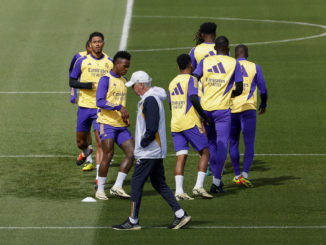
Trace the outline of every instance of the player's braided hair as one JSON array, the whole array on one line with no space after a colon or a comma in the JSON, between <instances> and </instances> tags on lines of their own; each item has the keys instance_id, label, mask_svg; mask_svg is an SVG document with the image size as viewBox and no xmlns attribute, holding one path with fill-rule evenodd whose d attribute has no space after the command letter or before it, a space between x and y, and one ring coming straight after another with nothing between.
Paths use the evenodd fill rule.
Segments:
<instances>
[{"instance_id":1,"label":"player's braided hair","mask_svg":"<svg viewBox=\"0 0 326 245\"><path fill-rule=\"evenodd\" d=\"M214 34L216 31L217 25L213 22L206 22L202 24L201 25L199 29L196 33L195 36L194 41L196 41L196 45L198 45L204 42L203 38L202 38L201 34Z\"/></svg>"},{"instance_id":2,"label":"player's braided hair","mask_svg":"<svg viewBox=\"0 0 326 245\"><path fill-rule=\"evenodd\" d=\"M204 42L204 40L202 39L200 31L197 31L195 34L194 42L195 41L196 41L196 45L198 45Z\"/></svg>"}]
</instances>

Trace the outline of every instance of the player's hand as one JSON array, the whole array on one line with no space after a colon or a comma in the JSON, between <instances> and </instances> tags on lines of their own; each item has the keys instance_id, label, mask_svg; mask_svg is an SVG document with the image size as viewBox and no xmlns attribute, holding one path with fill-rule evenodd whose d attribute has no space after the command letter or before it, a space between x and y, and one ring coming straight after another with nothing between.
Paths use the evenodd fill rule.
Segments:
<instances>
[{"instance_id":1,"label":"player's hand","mask_svg":"<svg viewBox=\"0 0 326 245\"><path fill-rule=\"evenodd\" d=\"M94 82L92 82L92 89L95 89L96 87L96 83Z\"/></svg>"},{"instance_id":2,"label":"player's hand","mask_svg":"<svg viewBox=\"0 0 326 245\"><path fill-rule=\"evenodd\" d=\"M125 121L124 121L127 125L128 128L130 125L130 120L128 119Z\"/></svg>"},{"instance_id":3,"label":"player's hand","mask_svg":"<svg viewBox=\"0 0 326 245\"><path fill-rule=\"evenodd\" d=\"M235 90L233 90L231 94L231 98L235 98L236 97L234 93Z\"/></svg>"},{"instance_id":4,"label":"player's hand","mask_svg":"<svg viewBox=\"0 0 326 245\"><path fill-rule=\"evenodd\" d=\"M121 116L124 122L128 122L127 121L129 118L129 113L127 109L123 106L122 106L120 110Z\"/></svg>"},{"instance_id":5,"label":"player's hand","mask_svg":"<svg viewBox=\"0 0 326 245\"><path fill-rule=\"evenodd\" d=\"M261 115L265 113L266 111L266 107L260 107L259 110L259 115Z\"/></svg>"},{"instance_id":6,"label":"player's hand","mask_svg":"<svg viewBox=\"0 0 326 245\"><path fill-rule=\"evenodd\" d=\"M214 123L214 122L212 118L208 118L206 121L206 124L209 125L213 125Z\"/></svg>"}]
</instances>

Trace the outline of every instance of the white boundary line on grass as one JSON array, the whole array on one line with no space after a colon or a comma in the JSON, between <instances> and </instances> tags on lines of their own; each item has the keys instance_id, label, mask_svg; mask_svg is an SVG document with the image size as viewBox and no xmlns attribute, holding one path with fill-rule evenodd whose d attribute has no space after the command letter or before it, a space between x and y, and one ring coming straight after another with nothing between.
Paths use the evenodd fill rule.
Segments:
<instances>
[{"instance_id":1,"label":"white boundary line on grass","mask_svg":"<svg viewBox=\"0 0 326 245\"><path fill-rule=\"evenodd\" d=\"M119 50L126 50L127 46L128 39L130 26L132 17L132 12L134 1L135 0L127 0L126 11L122 32L122 33L119 46ZM14 92L6 91L0 91L0 94L67 94L71 92L59 92L61 91L55 92L47 92L49 91L43 92L32 91L30 92L18 92L12 91Z\"/></svg>"},{"instance_id":2,"label":"white boundary line on grass","mask_svg":"<svg viewBox=\"0 0 326 245\"><path fill-rule=\"evenodd\" d=\"M238 21L261 22L269 23L284 24L288 24L308 26L317 27L324 29L326 29L326 25L316 24L304 22L289 21L279 20L272 20L252 19L240 18L218 17L213 17L191 16L132 16L135 18L166 18L189 19L206 19L217 20ZM323 33L316 35L295 38L289 39L269 41L258 42L248 43L243 43L249 46L250 45L262 45L278 43L283 43L288 42L305 40L318 38L326 36L326 32L323 32ZM181 50L186 49L190 49L194 47L176 47L174 48L166 48L148 49L144 49L130 50L128 51L135 52L143 52L164 51ZM235 46L239 44L237 44L230 44L230 46Z\"/></svg>"},{"instance_id":3,"label":"white boundary line on grass","mask_svg":"<svg viewBox=\"0 0 326 245\"><path fill-rule=\"evenodd\" d=\"M189 226L186 228L193 229L325 229L326 227L326 226ZM112 227L110 226L56 226L51 226L19 227L12 227L8 226L10 227L0 227L0 230L67 230L88 229L112 229ZM154 227L148 226L144 226L141 228L146 229L167 229L167 227L163 227L159 226L158 227L152 226Z\"/></svg>"},{"instance_id":4,"label":"white boundary line on grass","mask_svg":"<svg viewBox=\"0 0 326 245\"><path fill-rule=\"evenodd\" d=\"M0 91L0 94L70 94L70 92L64 91Z\"/></svg>"},{"instance_id":5,"label":"white boundary line on grass","mask_svg":"<svg viewBox=\"0 0 326 245\"><path fill-rule=\"evenodd\" d=\"M326 156L326 154L322 153L282 153L270 153L272 154L266 153L258 153L254 155L257 156L269 156L273 157L277 156L282 157L289 157L293 156L297 157L304 156L309 156L313 157L320 156ZM73 158L77 156L73 155L34 155L30 154L32 155L0 155L0 158ZM189 154L187 155L189 156L199 156L199 154L193 153ZM171 154L167 154L167 157L174 157L177 155L169 153ZM117 154L114 156L118 157L122 157L122 155ZM243 153L239 155L244 155Z\"/></svg>"},{"instance_id":6,"label":"white boundary line on grass","mask_svg":"<svg viewBox=\"0 0 326 245\"><path fill-rule=\"evenodd\" d=\"M123 26L122 35L120 41L119 50L125 50L127 47L128 38L129 34L130 25L132 16L132 12L134 0L128 0L127 2L125 18L124 17L124 22Z\"/></svg>"}]
</instances>

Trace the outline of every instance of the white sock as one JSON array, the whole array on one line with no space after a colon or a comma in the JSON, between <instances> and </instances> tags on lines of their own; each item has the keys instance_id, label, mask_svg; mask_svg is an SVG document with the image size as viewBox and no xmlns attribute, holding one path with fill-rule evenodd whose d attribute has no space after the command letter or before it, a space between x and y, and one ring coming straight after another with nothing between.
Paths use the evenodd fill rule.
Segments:
<instances>
[{"instance_id":1,"label":"white sock","mask_svg":"<svg viewBox=\"0 0 326 245\"><path fill-rule=\"evenodd\" d=\"M89 163L93 163L92 156L92 154L91 154L87 157L86 162Z\"/></svg>"},{"instance_id":2,"label":"white sock","mask_svg":"<svg viewBox=\"0 0 326 245\"><path fill-rule=\"evenodd\" d=\"M248 173L246 172L242 172L242 176L247 179L248 179Z\"/></svg>"},{"instance_id":3,"label":"white sock","mask_svg":"<svg viewBox=\"0 0 326 245\"><path fill-rule=\"evenodd\" d=\"M135 218L129 217L129 221L133 224L137 224L138 222L138 218Z\"/></svg>"},{"instance_id":4,"label":"white sock","mask_svg":"<svg viewBox=\"0 0 326 245\"><path fill-rule=\"evenodd\" d=\"M238 175L234 177L237 179L240 179L238 178L242 175Z\"/></svg>"},{"instance_id":5,"label":"white sock","mask_svg":"<svg viewBox=\"0 0 326 245\"><path fill-rule=\"evenodd\" d=\"M180 209L176 211L175 214L176 217L179 218L183 217L185 214L184 210L182 209Z\"/></svg>"},{"instance_id":6,"label":"white sock","mask_svg":"<svg viewBox=\"0 0 326 245\"><path fill-rule=\"evenodd\" d=\"M176 189L176 193L179 194L184 193L183 188L183 184L184 176L182 175L176 175L175 177Z\"/></svg>"},{"instance_id":7,"label":"white sock","mask_svg":"<svg viewBox=\"0 0 326 245\"><path fill-rule=\"evenodd\" d=\"M99 176L99 172L100 164L96 164L96 180L98 180Z\"/></svg>"},{"instance_id":8,"label":"white sock","mask_svg":"<svg viewBox=\"0 0 326 245\"><path fill-rule=\"evenodd\" d=\"M203 188L203 184L206 176L206 173L204 172L198 171L196 184L195 187L199 188Z\"/></svg>"},{"instance_id":9,"label":"white sock","mask_svg":"<svg viewBox=\"0 0 326 245\"><path fill-rule=\"evenodd\" d=\"M213 176L213 184L217 186L221 186L220 185L221 180L216 178Z\"/></svg>"},{"instance_id":10,"label":"white sock","mask_svg":"<svg viewBox=\"0 0 326 245\"><path fill-rule=\"evenodd\" d=\"M116 181L113 187L122 187L123 184L125 179L126 179L127 174L123 173L124 172L119 172L117 177L116 180Z\"/></svg>"},{"instance_id":11,"label":"white sock","mask_svg":"<svg viewBox=\"0 0 326 245\"><path fill-rule=\"evenodd\" d=\"M104 186L106 181L106 177L98 177L98 190L96 191L104 191Z\"/></svg>"}]
</instances>

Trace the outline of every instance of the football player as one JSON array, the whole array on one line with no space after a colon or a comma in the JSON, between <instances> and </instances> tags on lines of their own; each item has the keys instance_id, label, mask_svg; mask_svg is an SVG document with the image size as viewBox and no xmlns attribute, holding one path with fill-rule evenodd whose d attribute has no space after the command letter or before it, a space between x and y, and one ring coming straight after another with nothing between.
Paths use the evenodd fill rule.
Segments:
<instances>
[{"instance_id":1,"label":"football player","mask_svg":"<svg viewBox=\"0 0 326 245\"><path fill-rule=\"evenodd\" d=\"M248 47L244 45L238 45L235 49L235 56L241 67L243 78L243 90L242 94L234 98L231 98L231 121L230 144L229 152L235 175L233 180L236 184L243 185L246 187L253 187L253 185L248 178L248 174L254 157L254 146L256 126L257 108L257 87L259 91L261 100L259 108L259 114L261 115L265 113L267 104L267 91L264 78L260 66L247 60L248 56ZM242 132L245 146L245 151L243 159L243 169L241 174L239 160L240 162L239 145L239 141L241 132Z\"/></svg>"},{"instance_id":2,"label":"football player","mask_svg":"<svg viewBox=\"0 0 326 245\"><path fill-rule=\"evenodd\" d=\"M215 40L215 45L216 55L209 56L201 60L193 74L195 76L202 79L204 93L201 98L201 104L207 116L214 122L213 124L205 125L209 144L210 159L209 161L213 176L213 183L210 190L211 193L220 193L224 192L223 188L223 183L221 182L222 174L227 155L227 149L229 138L231 122L230 102L231 96L237 96L241 94L243 89L243 80L239 62L235 59L228 56L229 52L229 42L227 38L222 35ZM234 84L235 83L236 89L232 90Z\"/></svg>"},{"instance_id":3,"label":"football player","mask_svg":"<svg viewBox=\"0 0 326 245\"><path fill-rule=\"evenodd\" d=\"M177 160L175 170L175 175L176 189L175 196L177 200L194 200L183 191L184 170L189 148L189 142L200 155L200 159L198 165L197 181L193 190L193 195L209 199L213 198L203 187L204 180L206 175L207 166L209 158L208 142L206 136L203 131L199 115L207 122L213 123L205 114L200 104L198 94L198 83L197 79L191 75L193 71L193 67L190 56L187 54L183 54L177 57L177 62L181 73L171 81L169 85L169 102L172 113L171 122L171 129Z\"/></svg>"},{"instance_id":4,"label":"football player","mask_svg":"<svg viewBox=\"0 0 326 245\"><path fill-rule=\"evenodd\" d=\"M109 168L109 164L114 154L114 142L125 152L125 157L121 163L118 175L115 183L110 190L110 194L122 198L130 198L130 195L127 194L122 187L128 173L133 164L134 158L133 152L135 145L131 134L127 128L130 124L129 119L129 114L126 108L127 90L125 83L128 81L124 77L128 71L131 57L129 53L125 51L120 51L114 56L113 63L113 68L105 75L100 78L96 98L96 104L99 109L98 114L97 123L99 123L99 127L103 156L99 169L98 188L95 197L104 201L108 199L104 191L104 186Z\"/></svg>"},{"instance_id":5,"label":"football player","mask_svg":"<svg viewBox=\"0 0 326 245\"><path fill-rule=\"evenodd\" d=\"M69 83L71 87L80 89L78 104L76 135L77 143L78 148L82 150L82 154L77 159L76 164L79 165L83 164L88 156L92 153L92 149L88 147L90 144L88 134L89 136L92 125L95 135L97 150L96 149L97 179L98 177L98 171L100 162L102 158L102 151L100 138L98 132L98 126L96 122L97 116L96 93L99 80L102 76L110 71L113 66L112 59L102 51L104 46L104 37L102 33L98 32L94 32L90 34L89 40L91 51L88 55L82 57L77 60L71 73Z\"/></svg>"}]
</instances>

